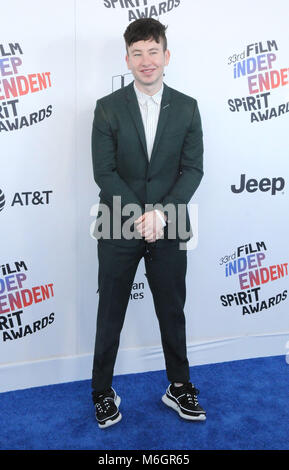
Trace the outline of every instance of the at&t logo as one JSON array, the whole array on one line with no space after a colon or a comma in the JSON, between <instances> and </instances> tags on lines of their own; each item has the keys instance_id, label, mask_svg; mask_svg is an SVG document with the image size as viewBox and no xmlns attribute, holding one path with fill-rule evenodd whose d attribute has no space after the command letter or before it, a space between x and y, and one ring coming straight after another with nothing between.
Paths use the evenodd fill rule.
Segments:
<instances>
[{"instance_id":1,"label":"at&t logo","mask_svg":"<svg viewBox=\"0 0 289 470\"><path fill-rule=\"evenodd\" d=\"M5 203L5 196L2 190L0 188L0 212L4 209Z\"/></svg>"},{"instance_id":2,"label":"at&t logo","mask_svg":"<svg viewBox=\"0 0 289 470\"><path fill-rule=\"evenodd\" d=\"M45 205L49 205L51 202L51 196L53 192L52 190L45 190L43 191L36 191L16 192L13 197L12 200L8 205L12 207L34 205L32 206ZM5 196L4 192L0 188L0 213L3 209L7 201L5 201Z\"/></svg>"}]
</instances>

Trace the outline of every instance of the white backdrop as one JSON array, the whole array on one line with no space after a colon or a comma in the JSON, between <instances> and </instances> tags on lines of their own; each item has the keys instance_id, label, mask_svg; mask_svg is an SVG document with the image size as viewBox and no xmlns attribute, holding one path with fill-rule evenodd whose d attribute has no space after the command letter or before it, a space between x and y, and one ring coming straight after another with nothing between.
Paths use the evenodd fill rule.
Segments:
<instances>
[{"instance_id":1,"label":"white backdrop","mask_svg":"<svg viewBox=\"0 0 289 470\"><path fill-rule=\"evenodd\" d=\"M197 99L202 117L205 149L205 176L191 201L195 236L188 253L187 294L186 306L188 353L191 365L286 353L286 343L289 337L288 306L288 190L288 114L289 110L287 19L289 8L282 0L275 1L273 9L270 0L243 1L240 9L232 9L229 0L195 2L190 0L105 1L97 0L52 2L44 6L33 0L27 0L25 8L20 0L13 3L17 8L19 20L11 22L12 8L3 2L0 55L0 129L1 151L0 202L1 237L0 304L0 391L90 377L97 310L97 242L91 236L100 191L93 180L90 146L92 120L96 100L120 86L120 76L127 73L123 33L129 21L146 12L168 25L167 35L171 58L165 77L166 84ZM144 273L144 263L140 262L126 316L115 373L124 373L163 369L164 365L159 332L151 295ZM238 273L226 277L226 264L237 262L237 248L246 244L249 252L241 251L239 259L251 255L251 271L255 271L255 249L266 255L258 269L280 265L278 279L277 268L271 268L271 280L259 285L258 298L244 305L236 305L234 293L248 293L250 286L242 290ZM262 92L267 94L267 104L260 93L250 93L248 79L257 85L258 75L277 71L274 76L282 76L283 84ZM30 77L30 91L23 96L4 96L8 81L18 76ZM25 116L30 124L30 114L49 107L49 111L35 118L36 122L14 130L9 130L16 117ZM252 66L259 56L259 70L234 79L234 65ZM260 109L245 112L243 103L259 94ZM29 306L19 301L16 308L9 294L35 297ZM37 74L47 73L47 87L36 91ZM243 192L233 193L231 186L239 187L241 175L251 182ZM228 100L236 100L243 106L239 112L230 110ZM16 284L16 274L27 275L23 285ZM231 296L232 305L224 307L221 296ZM271 69L266 66L267 54L275 54ZM49 299L41 287L51 285ZM23 62L13 70L13 57ZM269 120L257 121L268 110ZM18 99L17 104L3 104L12 99ZM133 79L126 74L125 84ZM249 277L245 268L244 280Z\"/></svg>"}]
</instances>

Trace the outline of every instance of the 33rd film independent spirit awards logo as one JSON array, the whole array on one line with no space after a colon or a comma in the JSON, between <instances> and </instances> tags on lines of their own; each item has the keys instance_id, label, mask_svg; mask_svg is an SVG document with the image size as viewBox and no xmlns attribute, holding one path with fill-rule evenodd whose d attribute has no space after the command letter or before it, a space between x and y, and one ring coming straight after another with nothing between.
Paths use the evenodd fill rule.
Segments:
<instances>
[{"instance_id":1,"label":"33rd film independent spirit awards logo","mask_svg":"<svg viewBox=\"0 0 289 470\"><path fill-rule=\"evenodd\" d=\"M158 17L164 14L169 12L180 5L180 0L167 0L158 2L154 0L103 0L104 7L114 9L126 9L128 12L128 20L133 21L145 17Z\"/></svg>"},{"instance_id":2,"label":"33rd film independent spirit awards logo","mask_svg":"<svg viewBox=\"0 0 289 470\"><path fill-rule=\"evenodd\" d=\"M52 115L52 104L45 108L38 110L27 115L21 115L19 108L19 103L25 96L40 92L52 86L50 72L34 73L25 74L21 73L23 61L23 52L19 43L11 43L7 44L0 44L0 132L18 130L40 122Z\"/></svg>"},{"instance_id":3,"label":"33rd film independent spirit awards logo","mask_svg":"<svg viewBox=\"0 0 289 470\"><path fill-rule=\"evenodd\" d=\"M289 112L289 102L281 103L276 107L270 106L271 93L275 93L281 87L288 86L289 82L289 67L281 68L277 67L278 51L278 46L276 40L269 40L247 45L243 52L229 56L228 65L232 66L232 73L234 80L242 80L246 86L245 89L248 96L234 98L228 99L229 110L232 112L249 112L251 123L266 121L275 118L279 117Z\"/></svg>"},{"instance_id":4,"label":"33rd film independent spirit awards logo","mask_svg":"<svg viewBox=\"0 0 289 470\"><path fill-rule=\"evenodd\" d=\"M11 264L8 263L0 265L0 337L3 342L11 341L29 336L42 330L53 323L55 318L55 312L45 313L35 321L30 321L26 318L30 307L35 304L42 303L54 297L53 283L42 285L32 286L26 287L28 269L24 261L17 261Z\"/></svg>"},{"instance_id":5,"label":"33rd film independent spirit awards logo","mask_svg":"<svg viewBox=\"0 0 289 470\"><path fill-rule=\"evenodd\" d=\"M262 299L262 289L271 282L275 285L275 282L288 275L288 262L266 266L266 256L267 248L264 241L260 242L252 243L237 247L233 254L221 258L220 264L224 270L224 274L226 278L233 276L237 277L237 287L236 291L219 296L223 307L229 307L240 306L243 315L259 313L274 307L287 298L287 289L281 291L269 298Z\"/></svg>"}]
</instances>

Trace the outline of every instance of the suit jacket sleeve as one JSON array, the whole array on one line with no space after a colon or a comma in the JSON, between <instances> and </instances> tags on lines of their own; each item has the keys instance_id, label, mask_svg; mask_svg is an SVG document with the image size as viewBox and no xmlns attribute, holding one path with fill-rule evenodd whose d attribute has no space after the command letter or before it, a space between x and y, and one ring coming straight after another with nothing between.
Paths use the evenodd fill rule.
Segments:
<instances>
[{"instance_id":1,"label":"suit jacket sleeve","mask_svg":"<svg viewBox=\"0 0 289 470\"><path fill-rule=\"evenodd\" d=\"M170 191L161 202L162 205L166 205L167 203L171 203L177 206L177 204L188 204L193 195L198 187L203 176L203 135L200 115L197 103L196 101L191 123L186 135L181 153L180 166L180 173L174 185Z\"/></svg>"},{"instance_id":2,"label":"suit jacket sleeve","mask_svg":"<svg viewBox=\"0 0 289 470\"><path fill-rule=\"evenodd\" d=\"M92 157L94 178L101 191L100 198L103 194L103 199L112 205L113 201L113 196L121 196L121 208L125 205L131 203L136 204L142 208L142 204L136 195L118 173L116 161L116 142L110 125L101 102L97 101L94 115L92 135Z\"/></svg>"}]
</instances>

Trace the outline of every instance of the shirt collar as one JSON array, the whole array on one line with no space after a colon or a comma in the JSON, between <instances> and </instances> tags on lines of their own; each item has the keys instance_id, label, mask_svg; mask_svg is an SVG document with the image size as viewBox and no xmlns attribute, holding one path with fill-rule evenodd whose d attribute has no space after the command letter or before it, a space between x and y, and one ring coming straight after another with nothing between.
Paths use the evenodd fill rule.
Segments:
<instances>
[{"instance_id":1,"label":"shirt collar","mask_svg":"<svg viewBox=\"0 0 289 470\"><path fill-rule=\"evenodd\" d=\"M163 91L164 86L162 85L159 91L155 94L151 96L146 94L146 93L141 92L136 86L134 81L134 89L137 96L137 98L140 104L144 104L151 98L156 104L160 104L161 102Z\"/></svg>"}]
</instances>

